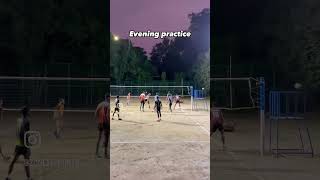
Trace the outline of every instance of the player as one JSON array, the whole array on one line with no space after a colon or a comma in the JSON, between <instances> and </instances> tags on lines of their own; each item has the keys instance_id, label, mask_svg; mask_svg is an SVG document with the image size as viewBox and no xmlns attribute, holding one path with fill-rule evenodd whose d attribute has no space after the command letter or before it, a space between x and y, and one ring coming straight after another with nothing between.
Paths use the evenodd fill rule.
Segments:
<instances>
[{"instance_id":1,"label":"player","mask_svg":"<svg viewBox=\"0 0 320 180\"><path fill-rule=\"evenodd\" d=\"M146 95L147 94L145 98L146 103L148 103L149 107L150 110L150 104L149 99L151 95L151 93L148 93L148 95L146 91Z\"/></svg>"},{"instance_id":2,"label":"player","mask_svg":"<svg viewBox=\"0 0 320 180\"><path fill-rule=\"evenodd\" d=\"M127 106L129 106L131 98L131 92L129 92L127 96Z\"/></svg>"},{"instance_id":3,"label":"player","mask_svg":"<svg viewBox=\"0 0 320 180\"><path fill-rule=\"evenodd\" d=\"M60 98L55 108L55 111L53 117L56 122L56 129L54 133L54 134L58 140L61 136L61 132L63 129L63 124L64 124L63 120L64 110L64 106L65 102L64 99Z\"/></svg>"},{"instance_id":4,"label":"player","mask_svg":"<svg viewBox=\"0 0 320 180\"><path fill-rule=\"evenodd\" d=\"M10 177L14 167L15 162L17 161L20 155L23 155L25 160L25 162L29 162L31 154L31 151L29 147L28 146L27 148L25 143L29 143L24 141L25 135L30 129L30 125L29 116L30 111L28 107L26 106L22 108L21 114L22 112L22 117L18 119L17 124L17 144L15 148L14 158L13 159L9 167L8 175L6 179L6 180L10 180ZM30 167L29 163L25 163L25 170L28 180L31 180L30 173ZM25 139L29 139L28 137Z\"/></svg>"},{"instance_id":5,"label":"player","mask_svg":"<svg viewBox=\"0 0 320 180\"><path fill-rule=\"evenodd\" d=\"M109 158L108 153L108 148L110 133L110 104L109 106L110 97L109 95L105 95L105 99L103 102L99 103L96 109L95 114L96 119L98 119L98 127L99 133L98 140L96 146L96 156L97 158L101 158L101 156L99 154L99 150L102 133L104 132L105 140L104 144L105 152L105 157L108 158Z\"/></svg>"},{"instance_id":6,"label":"player","mask_svg":"<svg viewBox=\"0 0 320 180\"><path fill-rule=\"evenodd\" d=\"M144 112L145 96L145 94L143 91L139 97L140 103L140 111L143 111Z\"/></svg>"},{"instance_id":7,"label":"player","mask_svg":"<svg viewBox=\"0 0 320 180\"><path fill-rule=\"evenodd\" d=\"M180 104L182 101L181 102L181 97L178 95L176 95L175 97L175 101L174 110L177 104L179 104L179 109L181 107Z\"/></svg>"},{"instance_id":8,"label":"player","mask_svg":"<svg viewBox=\"0 0 320 180\"><path fill-rule=\"evenodd\" d=\"M167 101L169 105L169 109L171 113L172 111L172 104L173 98L171 92L170 94L170 90L167 95Z\"/></svg>"},{"instance_id":9,"label":"player","mask_svg":"<svg viewBox=\"0 0 320 180\"><path fill-rule=\"evenodd\" d=\"M154 96L154 101L157 101L158 96L159 98L159 93L156 93L155 98Z\"/></svg>"},{"instance_id":10,"label":"player","mask_svg":"<svg viewBox=\"0 0 320 180\"><path fill-rule=\"evenodd\" d=\"M155 103L154 109L155 109L157 113L158 119L157 121L160 122L161 118L161 114L162 102L160 100L159 95L157 98L157 102L156 100Z\"/></svg>"},{"instance_id":11,"label":"player","mask_svg":"<svg viewBox=\"0 0 320 180\"><path fill-rule=\"evenodd\" d=\"M118 113L118 120L122 120L120 117L120 100L118 95L115 100L115 108L113 113L112 120L115 118L113 118L115 113L118 112L117 115Z\"/></svg>"},{"instance_id":12,"label":"player","mask_svg":"<svg viewBox=\"0 0 320 180\"><path fill-rule=\"evenodd\" d=\"M224 118L222 113L221 110L217 109L211 108L210 114L211 118L210 116L212 122L209 124L211 124L210 129L210 136L212 136L214 132L215 133L217 129L220 131L221 136L221 140L223 144L223 149L225 149L225 143L224 128L223 124L224 122Z\"/></svg>"}]
</instances>

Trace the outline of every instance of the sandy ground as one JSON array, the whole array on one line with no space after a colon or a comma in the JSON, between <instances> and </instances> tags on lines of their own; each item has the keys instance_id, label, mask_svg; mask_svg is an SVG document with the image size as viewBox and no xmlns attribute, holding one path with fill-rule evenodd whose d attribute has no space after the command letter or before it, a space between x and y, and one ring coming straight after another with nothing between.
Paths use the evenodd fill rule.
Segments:
<instances>
[{"instance_id":1,"label":"sandy ground","mask_svg":"<svg viewBox=\"0 0 320 180\"><path fill-rule=\"evenodd\" d=\"M31 150L32 151L31 158L35 164L31 165L31 174L34 180L53 180L57 179L62 180L68 180L72 179L83 180L102 180L109 179L109 160L103 158L101 159L96 159L94 155L97 136L97 128L96 122L93 118L93 113L65 113L65 128L63 134L63 138L60 140L56 140L53 134L55 123L51 120L52 114L50 113L40 113L32 112L31 117L31 130L39 131L41 135L41 143L39 147ZM16 140L15 136L16 120L20 113L5 112L3 118L0 123L1 130L0 133L0 141L5 154L9 155L13 155ZM19 180L26 179L23 164L23 157L20 157L19 163L16 164L13 172L12 179L15 180ZM5 179L8 169L9 163L2 160L0 160L0 179ZM101 147L101 155L103 152L103 147Z\"/></svg>"},{"instance_id":2,"label":"sandy ground","mask_svg":"<svg viewBox=\"0 0 320 180\"><path fill-rule=\"evenodd\" d=\"M226 140L227 150L223 152L221 145L219 133L216 133L212 139L211 137L211 180L220 180L224 179L229 180L300 180L302 179L315 180L319 179L320 175L319 161L320 159L319 153L320 149L319 138L320 140L320 130L319 113L316 113L309 115L305 122L306 126L310 128L310 132L313 144L315 155L313 159L308 155L302 155L296 156L288 155L277 158L268 152L264 157L260 157L259 150L259 124L258 113L241 113L239 114L225 114L227 120L233 120L237 121L236 132L226 132ZM291 121L283 121L280 126L281 132L281 136L280 140L282 148L286 147L293 148L299 146L297 139L297 130Z\"/></svg>"},{"instance_id":3,"label":"sandy ground","mask_svg":"<svg viewBox=\"0 0 320 180\"><path fill-rule=\"evenodd\" d=\"M145 112L140 112L137 99L133 99L131 104L127 106L125 101L121 98L122 106L120 111L120 115L123 120L119 121L116 117L111 123L111 179L116 180L122 180L126 179L135 180L179 180L183 179L188 180L208 180L210 175L209 155L210 151L209 126L209 111L190 111L190 101L185 100L180 109L177 107L172 113L168 111L168 106L163 99L162 122L156 122L157 118L156 113L152 111L153 102L150 109L146 103ZM114 104L112 98L111 103Z\"/></svg>"}]
</instances>

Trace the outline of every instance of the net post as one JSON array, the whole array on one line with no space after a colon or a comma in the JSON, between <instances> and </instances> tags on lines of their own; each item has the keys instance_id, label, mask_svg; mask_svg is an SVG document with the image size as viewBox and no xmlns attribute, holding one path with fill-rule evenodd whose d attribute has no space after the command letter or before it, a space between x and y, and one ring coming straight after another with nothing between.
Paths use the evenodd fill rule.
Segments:
<instances>
[{"instance_id":1,"label":"net post","mask_svg":"<svg viewBox=\"0 0 320 180\"><path fill-rule=\"evenodd\" d=\"M260 108L260 156L263 157L264 155L265 136L265 81L263 77L262 76L259 80L259 84Z\"/></svg>"},{"instance_id":2,"label":"net post","mask_svg":"<svg viewBox=\"0 0 320 180\"><path fill-rule=\"evenodd\" d=\"M191 111L193 111L193 94L194 96L193 86L190 86L191 102Z\"/></svg>"}]
</instances>

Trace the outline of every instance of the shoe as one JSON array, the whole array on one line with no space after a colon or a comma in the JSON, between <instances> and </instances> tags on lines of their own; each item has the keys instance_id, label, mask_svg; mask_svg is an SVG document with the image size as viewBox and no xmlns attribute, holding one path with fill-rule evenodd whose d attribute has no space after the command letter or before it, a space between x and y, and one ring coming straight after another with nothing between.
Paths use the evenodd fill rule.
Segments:
<instances>
[{"instance_id":1,"label":"shoe","mask_svg":"<svg viewBox=\"0 0 320 180\"><path fill-rule=\"evenodd\" d=\"M114 120L113 116L112 119L113 120Z\"/></svg>"},{"instance_id":2,"label":"shoe","mask_svg":"<svg viewBox=\"0 0 320 180\"><path fill-rule=\"evenodd\" d=\"M120 117L118 120L122 120Z\"/></svg>"},{"instance_id":3,"label":"shoe","mask_svg":"<svg viewBox=\"0 0 320 180\"><path fill-rule=\"evenodd\" d=\"M4 180L10 180L12 179L8 177Z\"/></svg>"}]
</instances>

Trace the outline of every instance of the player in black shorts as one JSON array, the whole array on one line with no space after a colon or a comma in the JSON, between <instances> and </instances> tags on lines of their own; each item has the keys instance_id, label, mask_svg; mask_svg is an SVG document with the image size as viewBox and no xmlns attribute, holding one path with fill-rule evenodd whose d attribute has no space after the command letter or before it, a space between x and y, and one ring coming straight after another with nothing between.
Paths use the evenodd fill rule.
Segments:
<instances>
[{"instance_id":1,"label":"player in black shorts","mask_svg":"<svg viewBox=\"0 0 320 180\"><path fill-rule=\"evenodd\" d=\"M156 110L158 118L158 122L160 122L161 118L161 114L162 102L160 100L159 96L157 96L157 101L156 99L154 109Z\"/></svg>"},{"instance_id":2,"label":"player in black shorts","mask_svg":"<svg viewBox=\"0 0 320 180\"><path fill-rule=\"evenodd\" d=\"M122 120L120 117L120 100L118 95L115 100L115 108L113 113L112 120L115 118L113 118L115 113L118 112L117 115L118 113L118 120Z\"/></svg>"},{"instance_id":3,"label":"player in black shorts","mask_svg":"<svg viewBox=\"0 0 320 180\"><path fill-rule=\"evenodd\" d=\"M22 110L22 117L18 119L17 126L17 144L15 148L14 158L13 159L9 167L8 175L6 179L6 180L10 180L10 176L13 170L15 162L17 161L20 155L23 155L25 160L25 167L26 175L28 179L28 180L32 179L30 177L30 165L26 162L29 162L31 154L31 151L29 147L26 147L26 143L24 139L25 137L25 134L30 130L29 113L30 111L28 107L26 105ZM29 138L27 137L25 138L27 139Z\"/></svg>"}]
</instances>

